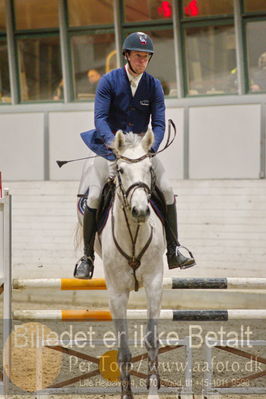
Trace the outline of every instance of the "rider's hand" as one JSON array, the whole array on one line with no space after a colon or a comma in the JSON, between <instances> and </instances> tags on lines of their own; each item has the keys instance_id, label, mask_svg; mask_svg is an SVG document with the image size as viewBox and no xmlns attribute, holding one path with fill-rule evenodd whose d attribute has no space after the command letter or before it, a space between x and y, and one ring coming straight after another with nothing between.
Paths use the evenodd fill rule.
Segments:
<instances>
[{"instance_id":1,"label":"rider's hand","mask_svg":"<svg viewBox=\"0 0 266 399\"><path fill-rule=\"evenodd\" d=\"M114 178L115 177L117 172L116 165L116 161L108 161L109 176L110 178Z\"/></svg>"}]
</instances>

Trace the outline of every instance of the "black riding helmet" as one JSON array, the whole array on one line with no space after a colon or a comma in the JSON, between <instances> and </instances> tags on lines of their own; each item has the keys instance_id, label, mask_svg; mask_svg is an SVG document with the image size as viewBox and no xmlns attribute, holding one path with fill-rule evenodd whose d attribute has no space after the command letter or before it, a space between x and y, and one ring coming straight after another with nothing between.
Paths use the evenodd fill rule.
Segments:
<instances>
[{"instance_id":1,"label":"black riding helmet","mask_svg":"<svg viewBox=\"0 0 266 399\"><path fill-rule=\"evenodd\" d=\"M153 43L150 37L146 34L142 32L134 32L129 35L124 41L122 48L122 53L126 58L130 68L133 72L134 73L136 73L133 69L127 55L130 51L135 51L146 52L150 54L150 60L154 52L154 50Z\"/></svg>"},{"instance_id":2,"label":"black riding helmet","mask_svg":"<svg viewBox=\"0 0 266 399\"><path fill-rule=\"evenodd\" d=\"M150 37L146 34L142 32L134 32L129 35L124 41L122 49L122 50L124 56L127 51L138 51L150 53L152 55L154 52L153 43Z\"/></svg>"}]
</instances>

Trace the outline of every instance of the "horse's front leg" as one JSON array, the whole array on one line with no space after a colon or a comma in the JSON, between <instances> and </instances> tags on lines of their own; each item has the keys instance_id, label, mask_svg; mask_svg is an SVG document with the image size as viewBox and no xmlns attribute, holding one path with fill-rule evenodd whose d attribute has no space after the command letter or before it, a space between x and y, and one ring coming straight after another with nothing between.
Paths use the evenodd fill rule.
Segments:
<instances>
[{"instance_id":1,"label":"horse's front leg","mask_svg":"<svg viewBox=\"0 0 266 399\"><path fill-rule=\"evenodd\" d=\"M118 360L120 372L121 386L121 399L133 399L133 395L131 389L130 375L131 363L131 353L128 344L128 335L127 320L126 316L129 292L117 293L111 293L110 298L110 307L115 325L117 334L118 354Z\"/></svg>"},{"instance_id":2,"label":"horse's front leg","mask_svg":"<svg viewBox=\"0 0 266 399\"><path fill-rule=\"evenodd\" d=\"M158 368L158 353L159 349L158 332L158 320L160 316L161 301L162 295L162 284L160 276L155 276L152 280L148 280L145 286L147 300L148 310L148 317L147 330L145 338L145 343L148 354L148 373L147 386L149 390L149 394L148 398L159 398L157 393L160 386L160 378Z\"/></svg>"}]
</instances>

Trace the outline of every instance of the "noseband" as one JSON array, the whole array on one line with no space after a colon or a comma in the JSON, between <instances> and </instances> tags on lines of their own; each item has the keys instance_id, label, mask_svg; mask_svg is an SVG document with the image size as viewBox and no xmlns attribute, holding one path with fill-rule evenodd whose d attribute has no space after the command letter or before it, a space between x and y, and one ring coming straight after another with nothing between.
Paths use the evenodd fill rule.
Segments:
<instances>
[{"instance_id":1,"label":"noseband","mask_svg":"<svg viewBox=\"0 0 266 399\"><path fill-rule=\"evenodd\" d=\"M151 177L151 187L150 187L145 183L140 181L134 183L127 188L127 190L124 188L121 177L121 172L117 163L116 164L116 168L117 174L118 184L123 196L123 200L125 207L130 208L130 204L128 200L129 195L132 190L131 198L136 189L143 188L148 197L148 199L150 198L153 191L154 191L155 185L155 174L153 168L150 169ZM149 154L146 154L141 157L134 159L128 158L121 155L117 156L117 160L121 159L129 163L137 163L141 161L150 156Z\"/></svg>"}]
</instances>

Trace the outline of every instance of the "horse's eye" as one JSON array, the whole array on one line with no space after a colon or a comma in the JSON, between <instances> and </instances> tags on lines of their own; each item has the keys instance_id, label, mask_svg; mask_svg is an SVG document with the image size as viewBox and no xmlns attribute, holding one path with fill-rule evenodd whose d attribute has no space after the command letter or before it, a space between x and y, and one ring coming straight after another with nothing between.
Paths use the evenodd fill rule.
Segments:
<instances>
[{"instance_id":1,"label":"horse's eye","mask_svg":"<svg viewBox=\"0 0 266 399\"><path fill-rule=\"evenodd\" d=\"M119 173L123 174L124 172L123 168L120 167L118 171L119 171Z\"/></svg>"}]
</instances>

